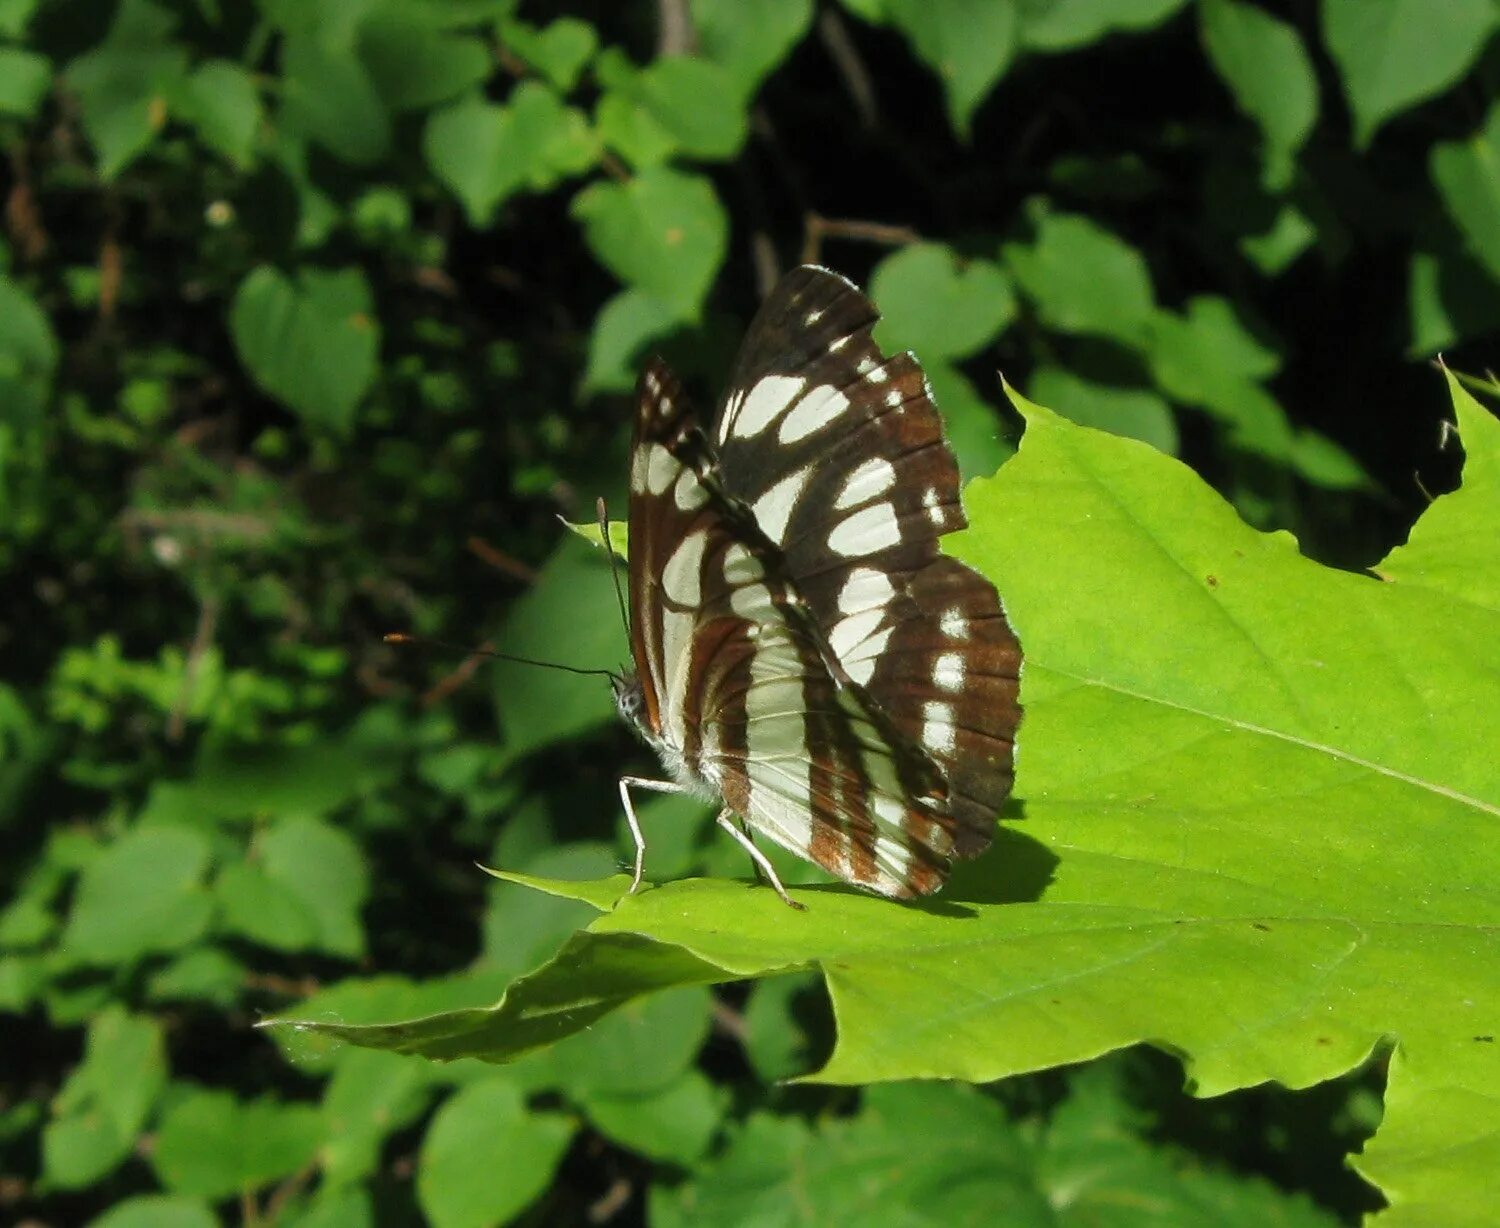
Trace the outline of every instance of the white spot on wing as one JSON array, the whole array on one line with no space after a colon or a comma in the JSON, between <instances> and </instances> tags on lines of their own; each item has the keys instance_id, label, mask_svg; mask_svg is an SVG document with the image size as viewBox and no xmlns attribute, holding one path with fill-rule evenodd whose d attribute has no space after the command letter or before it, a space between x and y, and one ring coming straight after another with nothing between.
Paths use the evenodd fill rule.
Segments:
<instances>
[{"instance_id":1,"label":"white spot on wing","mask_svg":"<svg viewBox=\"0 0 1500 1228\"><path fill-rule=\"evenodd\" d=\"M802 492L812 475L813 469L809 466L795 471L782 479L762 494L751 506L759 528L774 542L780 545L784 540L788 523Z\"/></svg>"},{"instance_id":2,"label":"white spot on wing","mask_svg":"<svg viewBox=\"0 0 1500 1228\"><path fill-rule=\"evenodd\" d=\"M885 458L875 457L863 462L850 474L834 504L835 510L842 510L884 495L894 485L896 477L894 466Z\"/></svg>"},{"instance_id":3,"label":"white spot on wing","mask_svg":"<svg viewBox=\"0 0 1500 1228\"><path fill-rule=\"evenodd\" d=\"M674 487L674 501L680 510L691 511L703 506L708 500L708 493L693 471L684 469L679 476Z\"/></svg>"},{"instance_id":4,"label":"white spot on wing","mask_svg":"<svg viewBox=\"0 0 1500 1228\"><path fill-rule=\"evenodd\" d=\"M874 568L852 568L840 590L837 601L840 612L847 615L874 608L882 608L894 595L894 588L888 576Z\"/></svg>"},{"instance_id":5,"label":"white spot on wing","mask_svg":"<svg viewBox=\"0 0 1500 1228\"><path fill-rule=\"evenodd\" d=\"M967 618L961 608L955 607L943 612L939 620L940 629L948 637L959 640L967 639L969 630Z\"/></svg>"},{"instance_id":6,"label":"white spot on wing","mask_svg":"<svg viewBox=\"0 0 1500 1228\"><path fill-rule=\"evenodd\" d=\"M742 407L744 399L744 394L742 390L734 393L727 400L717 426L716 439L722 445L727 439Z\"/></svg>"},{"instance_id":7,"label":"white spot on wing","mask_svg":"<svg viewBox=\"0 0 1500 1228\"><path fill-rule=\"evenodd\" d=\"M884 367L871 364L869 368L864 370L865 377L870 384L882 384L887 382L890 378L888 370Z\"/></svg>"},{"instance_id":8,"label":"white spot on wing","mask_svg":"<svg viewBox=\"0 0 1500 1228\"><path fill-rule=\"evenodd\" d=\"M842 392L830 385L825 385L808 393L784 418L778 431L778 439L785 444L795 443L827 425L850 408L850 401Z\"/></svg>"},{"instance_id":9,"label":"white spot on wing","mask_svg":"<svg viewBox=\"0 0 1500 1228\"><path fill-rule=\"evenodd\" d=\"M894 409L900 407L904 402L904 398L899 390L894 388L886 394L885 403L888 407Z\"/></svg>"},{"instance_id":10,"label":"white spot on wing","mask_svg":"<svg viewBox=\"0 0 1500 1228\"><path fill-rule=\"evenodd\" d=\"M645 478L646 487L651 494L659 496L665 492L674 480L680 468L679 464L662 445L653 444L648 447Z\"/></svg>"},{"instance_id":11,"label":"white spot on wing","mask_svg":"<svg viewBox=\"0 0 1500 1228\"><path fill-rule=\"evenodd\" d=\"M894 628L887 628L864 640L858 651L840 662L853 680L860 685L867 685L872 677L880 655L883 652Z\"/></svg>"},{"instance_id":12,"label":"white spot on wing","mask_svg":"<svg viewBox=\"0 0 1500 1228\"><path fill-rule=\"evenodd\" d=\"M838 523L829 535L828 544L831 550L846 557L856 557L870 555L900 542L900 529L893 506L885 501L861 509Z\"/></svg>"},{"instance_id":13,"label":"white spot on wing","mask_svg":"<svg viewBox=\"0 0 1500 1228\"><path fill-rule=\"evenodd\" d=\"M935 661L933 673L934 682L940 688L954 693L962 688L965 672L963 654L956 652L948 652L939 655Z\"/></svg>"},{"instance_id":14,"label":"white spot on wing","mask_svg":"<svg viewBox=\"0 0 1500 1228\"><path fill-rule=\"evenodd\" d=\"M875 631L884 615L884 609L876 607L841 619L834 627L828 637L829 646L840 660L848 656Z\"/></svg>"},{"instance_id":15,"label":"white spot on wing","mask_svg":"<svg viewBox=\"0 0 1500 1228\"><path fill-rule=\"evenodd\" d=\"M942 525L947 518L947 511L943 504L940 492L935 488L928 488L923 495L923 506L927 509L930 521L935 525Z\"/></svg>"},{"instance_id":16,"label":"white spot on wing","mask_svg":"<svg viewBox=\"0 0 1500 1228\"><path fill-rule=\"evenodd\" d=\"M760 433L782 414L793 399L802 392L806 381L790 376L770 375L762 378L746 396L732 426L732 435L740 437L749 437Z\"/></svg>"},{"instance_id":17,"label":"white spot on wing","mask_svg":"<svg viewBox=\"0 0 1500 1228\"><path fill-rule=\"evenodd\" d=\"M683 606L696 607L701 599L701 583L702 567L707 538L706 532L698 531L687 535L680 541L668 560L662 572L662 586L666 596L672 601Z\"/></svg>"},{"instance_id":18,"label":"white spot on wing","mask_svg":"<svg viewBox=\"0 0 1500 1228\"><path fill-rule=\"evenodd\" d=\"M924 722L922 736L923 744L936 753L947 756L953 755L956 749L956 730L952 722L953 711L950 704L929 701L923 708Z\"/></svg>"}]
</instances>

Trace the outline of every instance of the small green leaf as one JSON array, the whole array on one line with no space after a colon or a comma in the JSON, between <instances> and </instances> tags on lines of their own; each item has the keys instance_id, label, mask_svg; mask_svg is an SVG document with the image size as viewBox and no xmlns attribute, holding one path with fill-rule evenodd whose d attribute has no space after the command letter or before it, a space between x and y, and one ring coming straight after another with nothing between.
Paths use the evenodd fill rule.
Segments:
<instances>
[{"instance_id":1,"label":"small green leaf","mask_svg":"<svg viewBox=\"0 0 1500 1228\"><path fill-rule=\"evenodd\" d=\"M460 95L486 79L493 69L492 56L482 40L474 36L436 29L424 16L393 6L385 8L371 7L358 29L358 55L383 105L392 112L426 109Z\"/></svg>"},{"instance_id":2,"label":"small green leaf","mask_svg":"<svg viewBox=\"0 0 1500 1228\"><path fill-rule=\"evenodd\" d=\"M375 377L381 329L373 315L373 299L364 274L360 269L324 270L309 267L299 270L294 279L276 269L264 265L251 272L236 292L230 313L230 324L237 351L261 388L299 413L310 426L345 436L352 428L355 411Z\"/></svg>"},{"instance_id":3,"label":"small green leaf","mask_svg":"<svg viewBox=\"0 0 1500 1228\"><path fill-rule=\"evenodd\" d=\"M193 944L207 929L211 907L203 881L211 857L208 841L202 834L182 827L135 828L120 838L83 872L62 940L64 950L75 959L94 964L126 964L148 953L180 950Z\"/></svg>"},{"instance_id":4,"label":"small green leaf","mask_svg":"<svg viewBox=\"0 0 1500 1228\"><path fill-rule=\"evenodd\" d=\"M1408 313L1411 336L1407 356L1418 359L1436 355L1462 341L1500 328L1500 284L1456 241L1438 243L1431 249L1418 249L1411 257L1408 290Z\"/></svg>"},{"instance_id":5,"label":"small green leaf","mask_svg":"<svg viewBox=\"0 0 1500 1228\"><path fill-rule=\"evenodd\" d=\"M691 985L642 998L608 1016L590 1029L559 1043L550 1054L560 1087L576 1095L638 1096L656 1093L679 1080L693 1064L710 1028L710 995L706 989Z\"/></svg>"},{"instance_id":6,"label":"small green leaf","mask_svg":"<svg viewBox=\"0 0 1500 1228\"><path fill-rule=\"evenodd\" d=\"M360 1181L378 1169L380 1146L387 1137L419 1116L428 1102L433 1068L416 1059L376 1051L351 1049L339 1053L335 1070L324 1091L322 1113L325 1140L319 1153L325 1182L336 1185Z\"/></svg>"},{"instance_id":7,"label":"small green leaf","mask_svg":"<svg viewBox=\"0 0 1500 1228\"><path fill-rule=\"evenodd\" d=\"M545 1192L574 1132L571 1124L556 1114L528 1112L517 1087L507 1078L492 1078L464 1087L439 1108L423 1139L417 1171L417 1201L433 1228L485 1228L511 1220Z\"/></svg>"},{"instance_id":8,"label":"small green leaf","mask_svg":"<svg viewBox=\"0 0 1500 1228\"><path fill-rule=\"evenodd\" d=\"M1016 52L1019 18L1018 0L886 0L886 12L892 23L902 30L918 56L937 74L943 86L951 123L958 134L967 140L973 113L1008 68Z\"/></svg>"},{"instance_id":9,"label":"small green leaf","mask_svg":"<svg viewBox=\"0 0 1500 1228\"><path fill-rule=\"evenodd\" d=\"M727 69L736 82L741 100L746 100L753 94L763 78L785 60L793 47L803 39L811 23L814 6L812 0L759 0L752 6L737 0L690 0L690 11L702 54Z\"/></svg>"},{"instance_id":10,"label":"small green leaf","mask_svg":"<svg viewBox=\"0 0 1500 1228\"><path fill-rule=\"evenodd\" d=\"M729 1089L718 1087L697 1070L690 1070L668 1085L647 1094L624 1095L585 1091L578 1100L593 1125L606 1136L635 1153L654 1160L689 1168L706 1154L723 1120L729 1102Z\"/></svg>"},{"instance_id":11,"label":"small green leaf","mask_svg":"<svg viewBox=\"0 0 1500 1228\"><path fill-rule=\"evenodd\" d=\"M576 18L564 17L553 21L541 29L517 20L503 20L499 26L499 36L503 44L528 65L536 70L559 91L565 93L573 89L581 73L593 57L598 45L598 36L593 26Z\"/></svg>"},{"instance_id":12,"label":"small green leaf","mask_svg":"<svg viewBox=\"0 0 1500 1228\"><path fill-rule=\"evenodd\" d=\"M251 1191L303 1168L312 1158L322 1138L320 1115L311 1105L285 1104L269 1099L241 1103L231 1093L190 1089L181 1094L163 1116L151 1160L159 1178L173 1192L220 1199Z\"/></svg>"},{"instance_id":13,"label":"small green leaf","mask_svg":"<svg viewBox=\"0 0 1500 1228\"><path fill-rule=\"evenodd\" d=\"M258 866L243 862L226 865L217 879L214 892L220 914L219 925L224 933L240 936L261 945L284 951L304 950L312 946L317 936L317 923L299 898L284 886L272 880Z\"/></svg>"},{"instance_id":14,"label":"small green leaf","mask_svg":"<svg viewBox=\"0 0 1500 1228\"><path fill-rule=\"evenodd\" d=\"M167 39L176 23L172 15L147 0L122 0L105 41L70 63L65 72L65 82L78 96L85 130L98 155L100 176L111 180L147 149L169 118L169 100L176 96L187 73L188 52Z\"/></svg>"},{"instance_id":15,"label":"small green leaf","mask_svg":"<svg viewBox=\"0 0 1500 1228\"><path fill-rule=\"evenodd\" d=\"M87 1228L220 1228L220 1221L204 1202L173 1195L134 1195L89 1221Z\"/></svg>"},{"instance_id":16,"label":"small green leaf","mask_svg":"<svg viewBox=\"0 0 1500 1228\"><path fill-rule=\"evenodd\" d=\"M642 108L662 131L669 135L676 149L691 157L717 160L733 157L743 145L748 131L747 107L741 97L736 79L718 64L692 56L678 55L661 57L642 70L616 75L616 89Z\"/></svg>"},{"instance_id":17,"label":"small green leaf","mask_svg":"<svg viewBox=\"0 0 1500 1228\"><path fill-rule=\"evenodd\" d=\"M1355 121L1357 145L1365 147L1385 120L1455 84L1471 67L1496 27L1496 10L1492 0L1447 0L1435 5L1428 0L1321 0L1322 22L1329 51L1339 69Z\"/></svg>"},{"instance_id":18,"label":"small green leaf","mask_svg":"<svg viewBox=\"0 0 1500 1228\"><path fill-rule=\"evenodd\" d=\"M1112 32L1126 32L1146 30L1161 24L1187 4L1190 0L1021 0L1020 42L1027 48L1052 52L1070 50L1096 43Z\"/></svg>"},{"instance_id":19,"label":"small green leaf","mask_svg":"<svg viewBox=\"0 0 1500 1228\"><path fill-rule=\"evenodd\" d=\"M501 203L522 189L545 190L589 167L598 157L599 143L582 113L563 104L548 86L528 81L517 88L506 106L494 106L475 94L430 117L424 135L424 153L435 174L456 193L475 227L488 226Z\"/></svg>"},{"instance_id":20,"label":"small green leaf","mask_svg":"<svg viewBox=\"0 0 1500 1228\"><path fill-rule=\"evenodd\" d=\"M1199 7L1202 37L1212 65L1232 92L1240 108L1262 131L1266 186L1274 192L1283 189L1292 179L1295 156L1312 132L1318 116L1318 87L1314 68L1295 28L1245 0L1205 0Z\"/></svg>"},{"instance_id":21,"label":"small green leaf","mask_svg":"<svg viewBox=\"0 0 1500 1228\"><path fill-rule=\"evenodd\" d=\"M197 129L204 142L241 169L251 166L255 141L262 117L262 109L254 77L238 64L223 60L211 60L199 66L188 80L185 92L187 118Z\"/></svg>"},{"instance_id":22,"label":"small green leaf","mask_svg":"<svg viewBox=\"0 0 1500 1228\"><path fill-rule=\"evenodd\" d=\"M1156 313L1150 322L1149 358L1155 383L1173 400L1208 410L1229 410L1238 403L1242 386L1274 376L1280 365L1279 356L1240 322L1230 301L1218 297L1204 296L1192 299L1182 315L1166 311Z\"/></svg>"},{"instance_id":23,"label":"small green leaf","mask_svg":"<svg viewBox=\"0 0 1500 1228\"><path fill-rule=\"evenodd\" d=\"M911 349L921 360L966 358L985 347L1015 319L1016 301L1009 279L998 265L985 259L964 259L943 245L923 242L905 246L878 264L871 278L871 295L882 311L875 338L888 350Z\"/></svg>"},{"instance_id":24,"label":"small green leaf","mask_svg":"<svg viewBox=\"0 0 1500 1228\"><path fill-rule=\"evenodd\" d=\"M727 249L728 218L709 180L663 166L645 169L627 183L601 182L588 187L573 200L572 213L584 226L586 240L593 254L624 283L642 290L676 312L681 319L696 321Z\"/></svg>"},{"instance_id":25,"label":"small green leaf","mask_svg":"<svg viewBox=\"0 0 1500 1228\"><path fill-rule=\"evenodd\" d=\"M1035 219L1033 242L1007 244L1002 253L1023 294L1033 301L1042 323L1063 333L1096 334L1139 347L1156 312L1150 274L1140 253L1086 217L1048 213Z\"/></svg>"},{"instance_id":26,"label":"small green leaf","mask_svg":"<svg viewBox=\"0 0 1500 1228\"><path fill-rule=\"evenodd\" d=\"M1500 103L1491 108L1484 128L1470 139L1433 146L1430 157L1432 178L1437 185L1447 211L1464 235L1470 249L1496 281L1500 281Z\"/></svg>"},{"instance_id":27,"label":"small green leaf","mask_svg":"<svg viewBox=\"0 0 1500 1228\"><path fill-rule=\"evenodd\" d=\"M582 388L585 394L628 391L635 386L639 358L649 343L674 333L682 324L675 310L642 290L631 288L618 292L601 309L590 332L587 363Z\"/></svg>"},{"instance_id":28,"label":"small green leaf","mask_svg":"<svg viewBox=\"0 0 1500 1228\"><path fill-rule=\"evenodd\" d=\"M344 162L357 166L369 166L381 160L389 149L392 136L391 120L371 75L355 53L352 30L341 31L341 39L326 41L321 31L295 26L285 32L282 55L282 120L291 131L319 145Z\"/></svg>"},{"instance_id":29,"label":"small green leaf","mask_svg":"<svg viewBox=\"0 0 1500 1228\"><path fill-rule=\"evenodd\" d=\"M162 1027L153 1019L127 1015L119 1006L111 1006L89 1024L84 1060L68 1078L54 1105L55 1118L46 1126L42 1138L42 1169L45 1182L59 1189L78 1189L92 1184L116 1168L130 1154L168 1079Z\"/></svg>"},{"instance_id":30,"label":"small green leaf","mask_svg":"<svg viewBox=\"0 0 1500 1228\"><path fill-rule=\"evenodd\" d=\"M943 417L946 438L956 457L962 480L993 474L1014 451L1014 446L1000 435L1002 426L997 407L984 399L964 374L946 362L928 363L924 367L934 401Z\"/></svg>"},{"instance_id":31,"label":"small green leaf","mask_svg":"<svg viewBox=\"0 0 1500 1228\"><path fill-rule=\"evenodd\" d=\"M1179 438L1176 421L1169 404L1160 396L1146 389L1111 386L1089 380L1061 368L1043 367L1034 371L1028 392L1029 399L1054 408L1076 423L1145 442L1170 455L1177 454Z\"/></svg>"},{"instance_id":32,"label":"small green leaf","mask_svg":"<svg viewBox=\"0 0 1500 1228\"><path fill-rule=\"evenodd\" d=\"M369 893L369 876L361 848L346 832L315 818L293 817L276 824L257 842L261 865L267 877L295 897L315 926L311 944L328 953L353 959L364 955L365 943L360 911Z\"/></svg>"},{"instance_id":33,"label":"small green leaf","mask_svg":"<svg viewBox=\"0 0 1500 1228\"><path fill-rule=\"evenodd\" d=\"M623 94L607 90L596 105L595 124L602 142L637 170L663 164L676 152L677 146L673 135L640 104Z\"/></svg>"},{"instance_id":34,"label":"small green leaf","mask_svg":"<svg viewBox=\"0 0 1500 1228\"><path fill-rule=\"evenodd\" d=\"M46 57L35 52L13 47L0 47L0 114L24 120L32 118L52 83L52 64Z\"/></svg>"}]
</instances>

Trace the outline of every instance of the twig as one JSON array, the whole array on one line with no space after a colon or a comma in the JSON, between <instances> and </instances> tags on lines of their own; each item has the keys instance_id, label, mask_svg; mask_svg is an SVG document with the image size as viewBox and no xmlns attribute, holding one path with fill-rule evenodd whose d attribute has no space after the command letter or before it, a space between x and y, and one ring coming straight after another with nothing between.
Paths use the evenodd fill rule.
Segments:
<instances>
[{"instance_id":1,"label":"twig","mask_svg":"<svg viewBox=\"0 0 1500 1228\"><path fill-rule=\"evenodd\" d=\"M742 1014L715 997L712 1003L711 1018L713 1026L718 1030L743 1045L748 1042L748 1029Z\"/></svg>"},{"instance_id":2,"label":"twig","mask_svg":"<svg viewBox=\"0 0 1500 1228\"><path fill-rule=\"evenodd\" d=\"M878 106L872 79L855 47L847 26L838 12L831 6L825 6L821 12L817 26L819 38L828 52L858 114L863 129L874 130L879 126Z\"/></svg>"},{"instance_id":3,"label":"twig","mask_svg":"<svg viewBox=\"0 0 1500 1228\"><path fill-rule=\"evenodd\" d=\"M476 536L470 536L466 542L467 549L490 566L527 584L534 584L538 577L537 571L522 561Z\"/></svg>"},{"instance_id":4,"label":"twig","mask_svg":"<svg viewBox=\"0 0 1500 1228\"><path fill-rule=\"evenodd\" d=\"M218 597L209 596L201 600L196 628L188 653L182 685L169 718L166 731L168 741L175 744L180 741L185 731L186 715L192 701L203 659L212 644L216 628L220 605Z\"/></svg>"},{"instance_id":5,"label":"twig","mask_svg":"<svg viewBox=\"0 0 1500 1228\"><path fill-rule=\"evenodd\" d=\"M657 52L658 57L663 56L691 54L698 50L697 37L686 0L658 0L657 6L659 30Z\"/></svg>"},{"instance_id":6,"label":"twig","mask_svg":"<svg viewBox=\"0 0 1500 1228\"><path fill-rule=\"evenodd\" d=\"M450 673L421 696L420 703L425 708L430 708L445 700L453 693L468 683L481 664L485 661L485 653L493 651L493 645L489 642L485 642Z\"/></svg>"},{"instance_id":7,"label":"twig","mask_svg":"<svg viewBox=\"0 0 1500 1228\"><path fill-rule=\"evenodd\" d=\"M606 1192L588 1208L587 1215L590 1223L597 1224L603 1223L614 1217L627 1204L632 1192L632 1184L626 1176L618 1176Z\"/></svg>"},{"instance_id":8,"label":"twig","mask_svg":"<svg viewBox=\"0 0 1500 1228\"><path fill-rule=\"evenodd\" d=\"M267 1199L264 1209L265 1220L271 1225L280 1221L281 1213L294 1197L308 1185L317 1173L319 1164L316 1159L307 1164L280 1183Z\"/></svg>"},{"instance_id":9,"label":"twig","mask_svg":"<svg viewBox=\"0 0 1500 1228\"><path fill-rule=\"evenodd\" d=\"M272 973L263 973L249 972L243 977L243 983L247 988L266 991L288 997L308 997L317 992L321 987L319 980L311 976L294 978Z\"/></svg>"},{"instance_id":10,"label":"twig","mask_svg":"<svg viewBox=\"0 0 1500 1228\"><path fill-rule=\"evenodd\" d=\"M856 219L829 219L810 211L805 218L805 236L802 255L802 263L817 263L823 240L828 237L890 246L901 246L920 241L921 235L911 227Z\"/></svg>"}]
</instances>

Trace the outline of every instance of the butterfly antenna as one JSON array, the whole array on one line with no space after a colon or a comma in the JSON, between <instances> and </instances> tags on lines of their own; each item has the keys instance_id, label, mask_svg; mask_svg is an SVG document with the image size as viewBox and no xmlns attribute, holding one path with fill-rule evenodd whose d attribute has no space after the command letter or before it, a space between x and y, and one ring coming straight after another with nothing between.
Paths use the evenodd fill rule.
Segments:
<instances>
[{"instance_id":1,"label":"butterfly antenna","mask_svg":"<svg viewBox=\"0 0 1500 1228\"><path fill-rule=\"evenodd\" d=\"M630 622L625 598L619 574L618 557L612 547L609 535L607 509L605 501L602 496L597 499L596 510L601 537L601 542L609 557L611 570L611 575L623 624L628 637L630 629Z\"/></svg>"},{"instance_id":2,"label":"butterfly antenna","mask_svg":"<svg viewBox=\"0 0 1500 1228\"><path fill-rule=\"evenodd\" d=\"M583 668L555 662L544 661L496 651L488 648L461 645L441 640L415 636L404 633L390 633L382 636L383 642L395 645L408 645L424 647L434 647L475 656L481 656L540 667L560 670L580 675L614 677L614 670Z\"/></svg>"}]
</instances>

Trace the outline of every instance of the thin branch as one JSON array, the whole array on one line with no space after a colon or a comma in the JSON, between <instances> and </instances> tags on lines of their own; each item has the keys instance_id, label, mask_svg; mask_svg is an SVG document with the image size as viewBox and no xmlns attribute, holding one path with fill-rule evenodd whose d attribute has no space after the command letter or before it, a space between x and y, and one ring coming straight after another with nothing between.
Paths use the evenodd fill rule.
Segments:
<instances>
[{"instance_id":1,"label":"thin branch","mask_svg":"<svg viewBox=\"0 0 1500 1228\"><path fill-rule=\"evenodd\" d=\"M538 572L529 565L477 536L470 536L466 542L467 549L484 562L498 570L527 584L534 584L538 578Z\"/></svg>"},{"instance_id":2,"label":"thin branch","mask_svg":"<svg viewBox=\"0 0 1500 1228\"><path fill-rule=\"evenodd\" d=\"M911 227L858 219L829 219L811 211L805 218L802 263L818 263L823 239L842 239L888 246L901 246L920 241L921 235Z\"/></svg>"},{"instance_id":3,"label":"thin branch","mask_svg":"<svg viewBox=\"0 0 1500 1228\"><path fill-rule=\"evenodd\" d=\"M198 620L187 657L183 681L169 718L166 731L167 740L174 744L180 741L185 731L187 713L191 706L203 659L212 645L216 629L220 606L219 598L210 596L203 599L200 603Z\"/></svg>"},{"instance_id":4,"label":"thin branch","mask_svg":"<svg viewBox=\"0 0 1500 1228\"><path fill-rule=\"evenodd\" d=\"M826 5L820 14L817 26L819 37L829 54L859 117L861 126L868 131L874 131L879 125L878 105L872 79L854 44L846 24L836 9Z\"/></svg>"}]
</instances>

